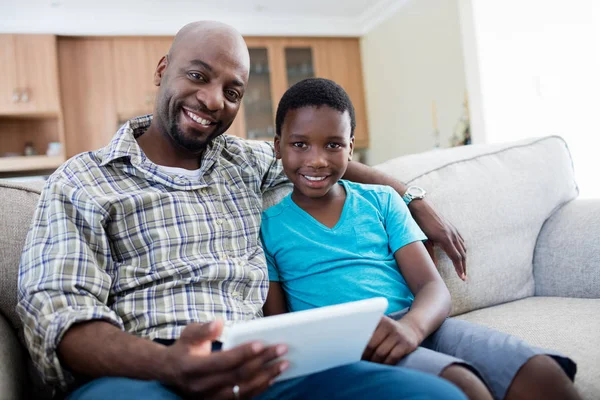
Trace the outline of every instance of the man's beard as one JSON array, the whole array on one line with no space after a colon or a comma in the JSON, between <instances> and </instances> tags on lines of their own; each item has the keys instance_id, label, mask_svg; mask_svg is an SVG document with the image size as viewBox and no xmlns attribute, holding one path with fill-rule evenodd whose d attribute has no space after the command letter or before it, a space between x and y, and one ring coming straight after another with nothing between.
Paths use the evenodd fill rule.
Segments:
<instances>
[{"instance_id":1,"label":"man's beard","mask_svg":"<svg viewBox=\"0 0 600 400\"><path fill-rule=\"evenodd\" d=\"M179 146L183 148L192 153L201 153L214 138L216 131L205 141L201 139L191 137L187 137L180 129L176 121L173 121L169 129L169 133L171 137L175 142Z\"/></svg>"},{"instance_id":2,"label":"man's beard","mask_svg":"<svg viewBox=\"0 0 600 400\"><path fill-rule=\"evenodd\" d=\"M170 118L171 123L168 129L169 134L176 144L181 147L192 153L201 153L214 139L222 134L230 127L231 123L224 128L219 122L215 127L214 130L207 139L199 139L201 138L187 136L179 127L177 121L177 117L174 118ZM183 108L179 106L175 114L177 116L181 115ZM199 136L203 134L198 132Z\"/></svg>"}]
</instances>

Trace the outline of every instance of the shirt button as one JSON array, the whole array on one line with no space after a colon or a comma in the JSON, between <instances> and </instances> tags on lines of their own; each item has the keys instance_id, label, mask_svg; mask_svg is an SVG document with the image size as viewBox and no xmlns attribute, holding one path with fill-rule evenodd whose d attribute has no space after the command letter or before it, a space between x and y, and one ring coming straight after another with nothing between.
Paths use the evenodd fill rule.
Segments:
<instances>
[{"instance_id":1,"label":"shirt button","mask_svg":"<svg viewBox=\"0 0 600 400\"><path fill-rule=\"evenodd\" d=\"M233 297L239 299L241 296L239 292L234 292L233 295Z\"/></svg>"},{"instance_id":2,"label":"shirt button","mask_svg":"<svg viewBox=\"0 0 600 400\"><path fill-rule=\"evenodd\" d=\"M215 222L219 225L222 225L225 221L223 219L219 219Z\"/></svg>"},{"instance_id":3,"label":"shirt button","mask_svg":"<svg viewBox=\"0 0 600 400\"><path fill-rule=\"evenodd\" d=\"M229 260L227 259L229 258L227 254L221 254L223 255L219 255L221 256L219 257L221 261Z\"/></svg>"},{"instance_id":4,"label":"shirt button","mask_svg":"<svg viewBox=\"0 0 600 400\"><path fill-rule=\"evenodd\" d=\"M208 187L202 187L200 190L201 193L203 194L207 194L209 191Z\"/></svg>"}]
</instances>

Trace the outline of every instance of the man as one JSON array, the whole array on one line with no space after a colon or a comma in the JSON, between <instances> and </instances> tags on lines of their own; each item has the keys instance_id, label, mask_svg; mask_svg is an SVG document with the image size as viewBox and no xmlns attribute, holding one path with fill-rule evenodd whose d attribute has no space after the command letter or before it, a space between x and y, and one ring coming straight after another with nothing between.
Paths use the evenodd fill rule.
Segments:
<instances>
[{"instance_id":1,"label":"man","mask_svg":"<svg viewBox=\"0 0 600 400\"><path fill-rule=\"evenodd\" d=\"M265 258L259 243L262 192L287 182L271 146L222 135L236 117L248 80L249 54L241 35L229 27L212 21L187 24L176 36L168 55L159 60L154 79L159 88L154 115L132 119L119 130L108 146L98 151L81 154L68 161L48 179L26 241L20 267L18 311L23 321L29 351L46 381L67 391L79 386L71 398L104 398L117 392L126 398L176 398L187 395L203 398L249 398L257 395L280 398L409 398L421 396L456 398L461 396L453 386L419 373L363 362L271 386L272 380L288 366L287 361L270 362L286 353L285 345L266 347L256 342L224 352L211 352L211 343L219 337L224 324L260 317L268 286ZM420 199L413 208L416 218L431 238L447 238L440 242L447 251L457 255L457 272L464 274L464 248L461 237ZM347 179L394 184L401 191L402 185L364 166L352 163Z\"/></svg>"}]
</instances>

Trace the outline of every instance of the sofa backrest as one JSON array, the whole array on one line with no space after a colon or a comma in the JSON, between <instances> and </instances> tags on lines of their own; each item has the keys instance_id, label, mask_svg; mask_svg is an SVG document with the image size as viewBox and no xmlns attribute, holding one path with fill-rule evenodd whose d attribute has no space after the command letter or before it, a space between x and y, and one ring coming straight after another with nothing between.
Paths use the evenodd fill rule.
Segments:
<instances>
[{"instance_id":1,"label":"sofa backrest","mask_svg":"<svg viewBox=\"0 0 600 400\"><path fill-rule=\"evenodd\" d=\"M450 291L453 301L453 315L534 295L534 283L532 262L536 240L544 222L555 210L576 197L579 192L575 182L571 157L565 142L560 137L552 136L498 145L475 145L417 154L391 160L375 167L409 184L421 186L429 191L428 199L432 202L436 210L449 220L459 231L466 242L468 280L465 284L457 276L449 258L437 248L438 268Z\"/></svg>"},{"instance_id":2,"label":"sofa backrest","mask_svg":"<svg viewBox=\"0 0 600 400\"><path fill-rule=\"evenodd\" d=\"M26 184L15 183L11 181L0 180L0 311L18 331L19 336L22 340L22 324L15 311L17 296L18 269L21 254L27 233L31 223L43 184L30 183Z\"/></svg>"},{"instance_id":3,"label":"sofa backrest","mask_svg":"<svg viewBox=\"0 0 600 400\"><path fill-rule=\"evenodd\" d=\"M553 136L500 145L475 145L434 151L396 158L375 167L409 184L420 185L429 191L428 198L439 212L456 226L466 242L468 255L468 283L459 280L448 257L437 248L438 268L452 294L453 315L534 295L532 260L536 239L545 220L558 208L576 197L578 192L574 179L571 157L565 142L559 137ZM42 188L42 184L21 184L0 180L0 310L22 335L21 323L15 312L19 261L25 238ZM276 203L290 190L289 186L265 193L264 208Z\"/></svg>"}]
</instances>

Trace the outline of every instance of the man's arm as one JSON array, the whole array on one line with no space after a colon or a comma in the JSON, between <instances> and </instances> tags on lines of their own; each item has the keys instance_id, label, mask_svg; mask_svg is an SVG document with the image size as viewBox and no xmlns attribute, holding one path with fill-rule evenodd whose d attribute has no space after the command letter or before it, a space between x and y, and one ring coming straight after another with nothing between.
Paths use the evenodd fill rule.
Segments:
<instances>
[{"instance_id":1,"label":"man's arm","mask_svg":"<svg viewBox=\"0 0 600 400\"><path fill-rule=\"evenodd\" d=\"M60 360L74 372L89 378L110 376L125 377L142 380L156 380L176 388L186 394L193 394L217 399L231 397L233 385L239 386L241 398L251 398L268 388L272 380L289 366L285 360L269 364L288 350L282 345L266 347L256 341L227 351L211 353L211 343L221 334L223 327L222 321L216 321L209 324L190 324L184 330L180 338L171 346L166 346L128 334L110 324L103 321L92 321L73 326L68 330L58 346Z\"/></svg>"},{"instance_id":2,"label":"man's arm","mask_svg":"<svg viewBox=\"0 0 600 400\"><path fill-rule=\"evenodd\" d=\"M414 200L409 204L409 209L413 217L422 230L426 235L435 245L439 245L452 261L458 275L461 279L466 280L466 247L463 238L454 226L441 215L437 213L426 199ZM402 196L406 190L407 186L401 182L386 174L373 168L357 162L350 162L347 169L344 179L360 183L377 184L390 186Z\"/></svg>"}]
</instances>

